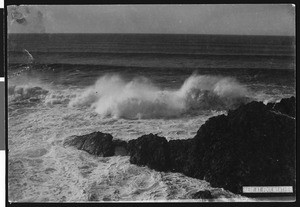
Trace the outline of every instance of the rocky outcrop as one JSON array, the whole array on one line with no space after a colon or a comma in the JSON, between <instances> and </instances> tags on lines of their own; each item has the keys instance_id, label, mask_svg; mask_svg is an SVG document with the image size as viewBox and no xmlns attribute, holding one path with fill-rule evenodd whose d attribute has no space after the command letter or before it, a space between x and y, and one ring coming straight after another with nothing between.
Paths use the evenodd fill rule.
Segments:
<instances>
[{"instance_id":1,"label":"rocky outcrop","mask_svg":"<svg viewBox=\"0 0 300 207\"><path fill-rule=\"evenodd\" d=\"M267 105L270 110L284 114L289 116L294 117L296 116L296 98L293 96L289 98L285 98L283 99L278 103L268 103Z\"/></svg>"},{"instance_id":2,"label":"rocky outcrop","mask_svg":"<svg viewBox=\"0 0 300 207\"><path fill-rule=\"evenodd\" d=\"M127 143L122 141L113 140L111 135L105 134L98 132L87 135L75 137L66 141L65 144L72 145L96 155L111 156L115 154L117 145L125 150L125 155L129 154L131 163L143 166L147 166L153 169L161 171L167 171L180 172L188 176L209 181L212 187L221 187L235 193L242 193L242 186L295 186L295 133L296 129L295 122L295 96L288 99L282 99L280 103L264 105L262 102L252 102L241 106L235 110L230 110L227 115L222 115L210 118L206 123L201 126L194 138L185 140L172 140L168 142L165 138L152 134L144 135L135 140L131 140ZM200 192L196 197L209 197L209 194Z\"/></svg>"},{"instance_id":3,"label":"rocky outcrop","mask_svg":"<svg viewBox=\"0 0 300 207\"><path fill-rule=\"evenodd\" d=\"M164 137L160 137L156 135L150 134L148 135L144 135L139 138L135 140L130 140L128 143L128 148L130 156L130 161L132 164L145 165L149 166L150 168L155 169L161 171L165 171L170 169L169 146L167 141Z\"/></svg>"},{"instance_id":4,"label":"rocky outcrop","mask_svg":"<svg viewBox=\"0 0 300 207\"><path fill-rule=\"evenodd\" d=\"M235 193L242 193L242 186L295 186L295 111L295 97L288 99L284 99L279 103L275 104L271 107L260 102L253 102L240 106L238 109L229 111L227 116L223 115L210 118L205 124L201 126L196 135L193 139L183 140L173 140L168 142L163 138L152 134L143 136L136 140L132 140L131 143L139 142L144 144L132 145L135 148L130 150L131 162L138 165L146 165L154 169L159 170L180 172L192 177L207 180L214 187L222 187ZM154 145L150 144L155 139L161 140ZM141 159L134 159L137 155Z\"/></svg>"},{"instance_id":5,"label":"rocky outcrop","mask_svg":"<svg viewBox=\"0 0 300 207\"><path fill-rule=\"evenodd\" d=\"M64 141L64 146L73 146L80 150L82 150L86 151L91 154L105 157L117 155L127 155L127 150L126 146L127 146L126 142L118 140L113 140L113 138L110 134L98 132L94 132L89 134L80 136L72 136L68 138Z\"/></svg>"},{"instance_id":6,"label":"rocky outcrop","mask_svg":"<svg viewBox=\"0 0 300 207\"><path fill-rule=\"evenodd\" d=\"M229 111L227 116L220 116L211 118L200 128L195 137L198 141L199 145L199 150L205 151L201 160L201 166L203 169L204 179L208 181L213 186L222 187L236 193L241 193L242 186L283 186L295 185L295 129L296 131L295 121L292 117L274 113L267 106L260 102L253 102L244 105L233 111Z\"/></svg>"}]
</instances>

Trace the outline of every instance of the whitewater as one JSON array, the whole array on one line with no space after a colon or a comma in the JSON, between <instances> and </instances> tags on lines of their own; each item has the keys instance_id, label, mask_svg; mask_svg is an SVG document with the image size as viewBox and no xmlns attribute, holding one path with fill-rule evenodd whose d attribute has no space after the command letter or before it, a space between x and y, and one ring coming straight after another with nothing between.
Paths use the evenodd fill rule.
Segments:
<instances>
[{"instance_id":1,"label":"whitewater","mask_svg":"<svg viewBox=\"0 0 300 207\"><path fill-rule=\"evenodd\" d=\"M225 113L241 104L264 97L268 101L268 96L261 93L255 93L234 78L221 76L201 75L195 73L190 75L179 88L161 88L145 77L136 77L130 80L125 80L120 74L107 74L100 77L91 85L86 87L68 87L44 83L40 80L24 76L9 80L8 94L9 102L8 132L9 158L9 196L10 200L26 202L37 201L45 202L70 201L145 201L189 200L192 194L203 189L211 190L212 194L219 197L218 201L248 201L252 199L236 195L222 189L210 187L209 183L188 177L178 173L170 173L158 172L145 167L136 166L129 163L129 157L97 157L71 147L64 148L62 144L65 138L74 135L81 135L97 131L109 133L116 139L126 140L135 139L144 134L153 133L165 137L169 140L192 138L203 123L210 117Z\"/></svg>"},{"instance_id":2,"label":"whitewater","mask_svg":"<svg viewBox=\"0 0 300 207\"><path fill-rule=\"evenodd\" d=\"M224 114L242 104L252 101L275 102L295 95L295 72L294 39L290 37L265 37L193 35L154 35L115 34L10 34L8 38L8 85L7 89L8 101L8 200L14 202L61 202L176 201L206 202L207 200L191 199L192 195L201 190L209 190L214 197L218 197L215 201L254 201L252 199L237 195L220 188L212 188L208 182L188 177L179 173L161 172L130 164L128 156L97 157L72 147L63 147L63 141L70 136L87 134L97 131L111 134L113 138L128 141L150 133L165 137L169 140L193 138L198 130L210 117Z\"/></svg>"}]
</instances>

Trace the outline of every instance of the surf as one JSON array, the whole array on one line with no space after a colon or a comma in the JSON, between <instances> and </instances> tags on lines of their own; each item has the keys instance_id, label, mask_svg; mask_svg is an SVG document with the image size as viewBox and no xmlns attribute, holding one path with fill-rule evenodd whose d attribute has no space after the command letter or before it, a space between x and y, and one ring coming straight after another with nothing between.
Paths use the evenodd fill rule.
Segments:
<instances>
[{"instance_id":1,"label":"surf","mask_svg":"<svg viewBox=\"0 0 300 207\"><path fill-rule=\"evenodd\" d=\"M86 88L74 98L70 100L69 107L91 107L99 114L104 117L109 117L129 119L173 118L178 117L184 114L195 113L205 110L225 110L233 108L241 104L249 101L251 94L248 89L233 78L229 77L202 75L194 74L187 78L179 89L164 89L157 86L151 82L148 78L140 77L127 81L119 75L115 74L113 75L105 75L99 78L94 85Z\"/></svg>"}]
</instances>

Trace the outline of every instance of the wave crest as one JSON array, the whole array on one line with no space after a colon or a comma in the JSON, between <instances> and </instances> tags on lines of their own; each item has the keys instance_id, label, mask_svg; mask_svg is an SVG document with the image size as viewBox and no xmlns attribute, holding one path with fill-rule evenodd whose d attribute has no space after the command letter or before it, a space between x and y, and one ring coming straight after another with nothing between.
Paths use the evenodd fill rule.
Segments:
<instances>
[{"instance_id":1,"label":"wave crest","mask_svg":"<svg viewBox=\"0 0 300 207\"><path fill-rule=\"evenodd\" d=\"M38 103L42 103L48 106L53 106L59 104L68 104L71 98L77 97L76 96L76 92L74 95L74 90L67 89L63 90L55 89L57 90L55 90L48 85L35 82L26 84L18 85L10 85L8 89L9 101L10 104L21 104L29 105L26 103L32 103L30 104Z\"/></svg>"},{"instance_id":2,"label":"wave crest","mask_svg":"<svg viewBox=\"0 0 300 207\"><path fill-rule=\"evenodd\" d=\"M42 88L38 86L20 85L21 86L11 85L13 86L9 86L8 90L9 100L14 102L17 101L27 101L25 100L34 101L38 101L42 98L44 98L49 91Z\"/></svg>"},{"instance_id":3,"label":"wave crest","mask_svg":"<svg viewBox=\"0 0 300 207\"><path fill-rule=\"evenodd\" d=\"M168 118L177 117L182 114L191 113L195 114L204 110L223 110L230 109L250 100L247 88L239 83L233 78L199 75L193 75L188 78L178 90L164 90L156 86L147 79L142 77L134 79L130 81L126 81L117 75L106 75L98 79L94 85L85 89L69 102L69 106L74 107L90 107L94 108L96 112L103 116L112 116L116 118L136 119L159 118Z\"/></svg>"}]
</instances>

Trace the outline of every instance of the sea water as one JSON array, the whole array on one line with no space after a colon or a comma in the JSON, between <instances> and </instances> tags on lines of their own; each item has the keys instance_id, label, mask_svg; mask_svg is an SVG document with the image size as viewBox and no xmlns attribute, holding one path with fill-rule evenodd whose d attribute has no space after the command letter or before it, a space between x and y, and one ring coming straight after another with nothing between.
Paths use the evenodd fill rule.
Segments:
<instances>
[{"instance_id":1,"label":"sea water","mask_svg":"<svg viewBox=\"0 0 300 207\"><path fill-rule=\"evenodd\" d=\"M97 131L109 133L115 138L127 141L149 133L157 134L168 139L186 139L194 137L201 125L210 117L226 113L244 103L255 100L266 103L295 95L295 37L196 35L120 34L9 34L8 39L8 150L8 193L10 201L34 202L95 201L151 201L184 200L190 199L192 194L200 190L211 190L212 194L220 198L214 201L249 201L253 200L219 188L212 188L208 182L188 177L179 173L160 172L144 167L130 164L128 156L97 157L71 147L64 148L62 144L65 138L72 135L81 135Z\"/></svg>"}]
</instances>

